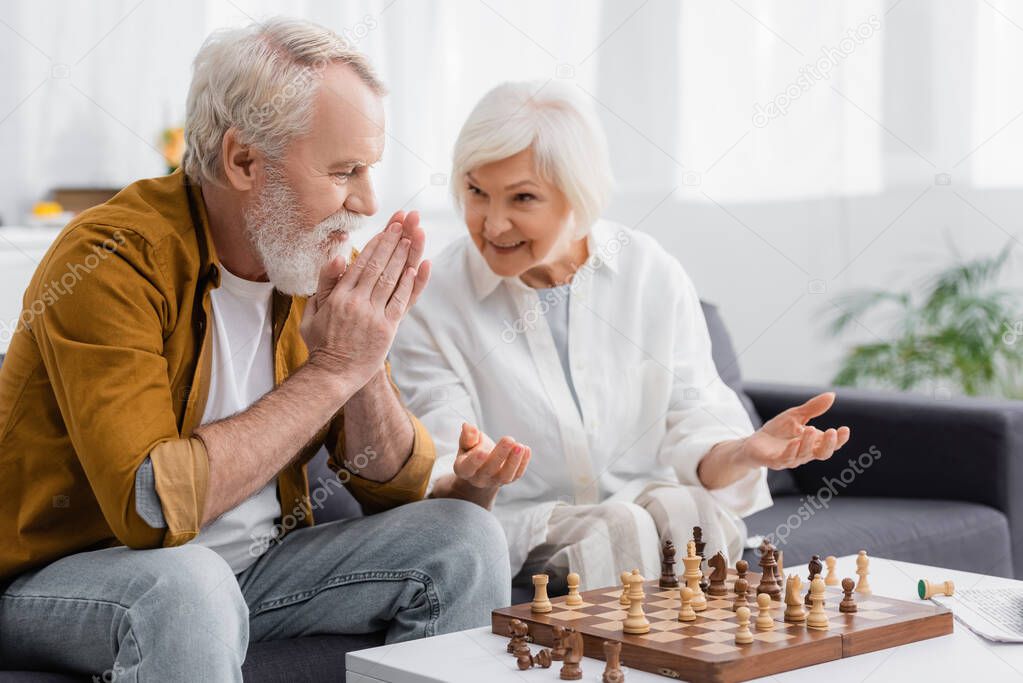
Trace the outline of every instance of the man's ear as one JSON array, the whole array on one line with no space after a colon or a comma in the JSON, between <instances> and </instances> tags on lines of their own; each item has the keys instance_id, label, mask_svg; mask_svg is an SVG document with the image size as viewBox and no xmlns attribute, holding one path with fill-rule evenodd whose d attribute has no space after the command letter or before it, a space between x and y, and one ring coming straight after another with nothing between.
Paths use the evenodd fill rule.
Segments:
<instances>
[{"instance_id":1,"label":"man's ear","mask_svg":"<svg viewBox=\"0 0 1023 683\"><path fill-rule=\"evenodd\" d=\"M240 142L237 129L232 127L225 132L222 142L222 164L226 180L233 189L240 191L249 191L255 188L257 175L263 171L263 155L257 150Z\"/></svg>"}]
</instances>

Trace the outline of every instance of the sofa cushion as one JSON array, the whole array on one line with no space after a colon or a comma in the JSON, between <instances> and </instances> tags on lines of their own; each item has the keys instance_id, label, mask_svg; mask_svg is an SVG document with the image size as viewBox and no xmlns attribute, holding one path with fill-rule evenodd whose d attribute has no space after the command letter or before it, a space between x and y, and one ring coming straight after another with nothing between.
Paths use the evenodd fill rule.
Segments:
<instances>
[{"instance_id":1,"label":"sofa cushion","mask_svg":"<svg viewBox=\"0 0 1023 683\"><path fill-rule=\"evenodd\" d=\"M281 641L270 641L251 644L243 667L244 682L249 683L316 683L324 681L344 681L346 652L382 645L384 641L382 632L374 634L339 636L317 635ZM0 683L85 683L92 680L92 676L42 672L0 672Z\"/></svg>"},{"instance_id":2,"label":"sofa cushion","mask_svg":"<svg viewBox=\"0 0 1023 683\"><path fill-rule=\"evenodd\" d=\"M378 646L384 644L383 632L374 634L339 636L328 635L308 636L288 640L257 643L250 646L243 669L245 683L313 683L331 680L344 681L346 652Z\"/></svg>"},{"instance_id":3,"label":"sofa cushion","mask_svg":"<svg viewBox=\"0 0 1023 683\"><path fill-rule=\"evenodd\" d=\"M756 410L752 401L743 389L741 373L737 357L730 336L716 305L701 300L701 306L705 317L712 346L712 357L721 380L737 394L752 422L755 430L762 425L762 421Z\"/></svg>"},{"instance_id":4,"label":"sofa cushion","mask_svg":"<svg viewBox=\"0 0 1023 683\"><path fill-rule=\"evenodd\" d=\"M784 552L784 564L788 569L807 564L812 555L851 555L863 550L874 556L973 572L1011 577L1013 570L1010 549L1010 538L1007 518L995 508L973 503L920 499L841 497L832 499L825 508L817 510L801 496L783 496L775 499L774 505L745 519L750 535L774 536L776 546ZM758 566L756 550L748 549L743 557L754 567Z\"/></svg>"}]
</instances>

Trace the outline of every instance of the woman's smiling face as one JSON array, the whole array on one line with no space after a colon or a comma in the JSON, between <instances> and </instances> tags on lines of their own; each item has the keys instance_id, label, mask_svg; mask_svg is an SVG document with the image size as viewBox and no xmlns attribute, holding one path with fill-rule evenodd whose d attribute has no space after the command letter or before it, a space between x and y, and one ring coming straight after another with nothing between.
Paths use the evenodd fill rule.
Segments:
<instances>
[{"instance_id":1,"label":"woman's smiling face","mask_svg":"<svg viewBox=\"0 0 1023 683\"><path fill-rule=\"evenodd\" d=\"M572 248L574 228L572 209L563 192L537 172L532 148L528 148L510 157L479 166L465 174L463 195L464 219L472 239L493 272L501 277L518 277L535 268L539 268L563 258Z\"/></svg>"}]
</instances>

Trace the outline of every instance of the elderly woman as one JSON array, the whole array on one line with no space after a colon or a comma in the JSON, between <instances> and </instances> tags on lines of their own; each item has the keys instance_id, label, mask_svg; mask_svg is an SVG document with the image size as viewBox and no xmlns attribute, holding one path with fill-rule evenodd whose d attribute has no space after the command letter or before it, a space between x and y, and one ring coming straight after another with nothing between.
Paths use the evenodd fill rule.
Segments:
<instances>
[{"instance_id":1,"label":"elderly woman","mask_svg":"<svg viewBox=\"0 0 1023 683\"><path fill-rule=\"evenodd\" d=\"M529 574L544 570L558 578L578 571L585 588L616 584L621 570L639 567L648 577L658 572L660 539L689 540L693 525L702 525L708 553L723 551L731 562L740 556L746 539L742 517L771 505L765 468L782 469L829 457L849 439L848 427L821 431L805 423L829 409L835 396L825 393L779 415L755 432L737 396L720 380L711 357L711 344L696 289L678 261L647 235L599 218L612 183L604 135L594 116L569 87L506 82L485 95L462 128L453 156L452 190L469 232L435 258L432 284L403 323L392 350L396 381L409 405L434 435L438 456L432 480L432 496L464 498L493 509L508 537L513 575L528 583Z\"/></svg>"}]
</instances>

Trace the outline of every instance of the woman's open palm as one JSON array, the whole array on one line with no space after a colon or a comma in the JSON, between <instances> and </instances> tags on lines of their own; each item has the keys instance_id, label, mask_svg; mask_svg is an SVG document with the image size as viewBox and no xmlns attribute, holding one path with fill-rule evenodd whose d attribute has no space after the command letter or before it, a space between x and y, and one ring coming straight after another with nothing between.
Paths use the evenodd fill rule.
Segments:
<instances>
[{"instance_id":1,"label":"woman's open palm","mask_svg":"<svg viewBox=\"0 0 1023 683\"><path fill-rule=\"evenodd\" d=\"M848 426L822 431L806 424L812 419L825 413L834 404L835 394L828 392L817 395L800 405L788 409L771 419L745 441L743 448L752 464L778 470L795 468L811 460L826 460L849 440L850 432Z\"/></svg>"}]
</instances>

